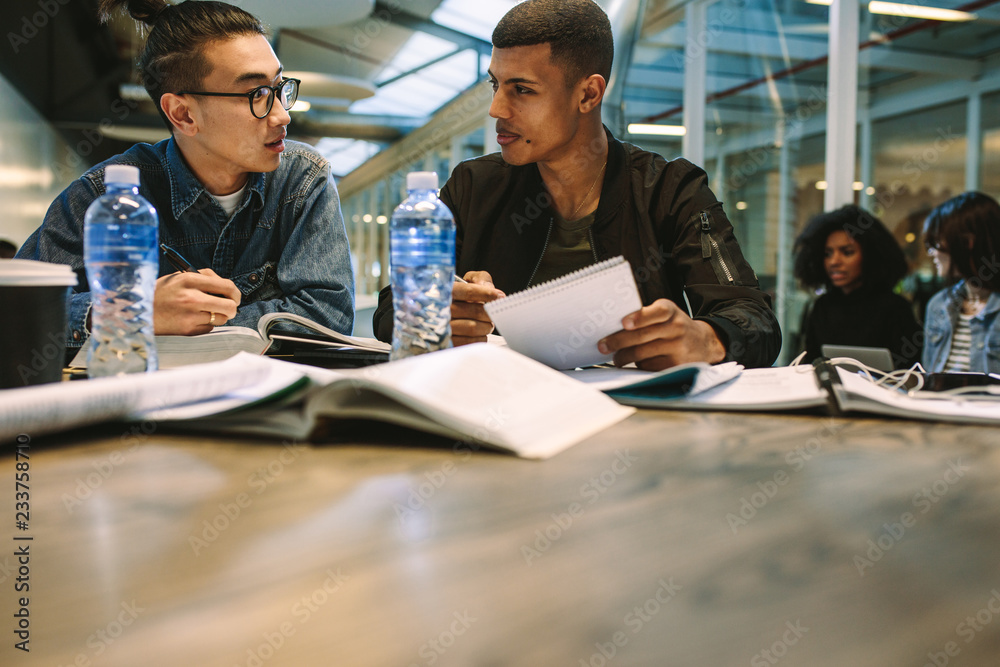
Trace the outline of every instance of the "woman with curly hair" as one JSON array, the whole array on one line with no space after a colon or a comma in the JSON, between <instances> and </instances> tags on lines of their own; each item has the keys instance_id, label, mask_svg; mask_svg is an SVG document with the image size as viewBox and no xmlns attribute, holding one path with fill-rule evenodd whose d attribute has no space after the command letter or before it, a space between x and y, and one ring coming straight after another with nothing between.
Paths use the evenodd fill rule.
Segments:
<instances>
[{"instance_id":1,"label":"woman with curly hair","mask_svg":"<svg viewBox=\"0 0 1000 667\"><path fill-rule=\"evenodd\" d=\"M925 246L940 275L954 283L932 297L927 308L923 364L928 372L955 371L1000 372L1000 261L1000 204L990 196L977 192L966 192L941 204L928 215L924 226Z\"/></svg>"},{"instance_id":2,"label":"woman with curly hair","mask_svg":"<svg viewBox=\"0 0 1000 667\"><path fill-rule=\"evenodd\" d=\"M892 291L907 272L907 265L903 252L892 235L878 218L858 206L848 205L835 211L818 215L811 220L795 242L796 257L794 273L804 286L821 292L802 320L808 362L820 356L823 344L887 348L892 353L895 368L908 368L921 357L921 330L909 301Z\"/></svg>"}]
</instances>

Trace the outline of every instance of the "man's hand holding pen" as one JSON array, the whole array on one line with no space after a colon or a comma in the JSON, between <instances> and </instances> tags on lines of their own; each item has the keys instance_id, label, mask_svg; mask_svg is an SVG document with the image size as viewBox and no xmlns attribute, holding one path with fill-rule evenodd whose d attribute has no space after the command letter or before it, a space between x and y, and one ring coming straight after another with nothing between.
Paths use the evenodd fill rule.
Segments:
<instances>
[{"instance_id":1,"label":"man's hand holding pen","mask_svg":"<svg viewBox=\"0 0 1000 667\"><path fill-rule=\"evenodd\" d=\"M495 327L485 310L484 304L506 295L495 287L489 273L484 271L472 271L466 273L464 277L457 277L453 287L453 297L451 311L452 340L454 345L462 345L477 342L485 342L487 335L493 331Z\"/></svg>"},{"instance_id":2,"label":"man's hand holding pen","mask_svg":"<svg viewBox=\"0 0 1000 667\"><path fill-rule=\"evenodd\" d=\"M212 269L197 270L173 249L161 245L164 255L180 271L157 279L154 300L154 330L156 334L194 335L210 332L215 326L222 325L235 316L241 300L241 293L232 281L218 276Z\"/></svg>"}]
</instances>

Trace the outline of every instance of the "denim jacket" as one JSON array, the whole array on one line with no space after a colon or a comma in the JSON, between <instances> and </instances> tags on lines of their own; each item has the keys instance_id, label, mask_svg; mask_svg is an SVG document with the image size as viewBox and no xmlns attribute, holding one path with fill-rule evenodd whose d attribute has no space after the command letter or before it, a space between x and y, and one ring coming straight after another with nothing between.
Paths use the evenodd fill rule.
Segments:
<instances>
[{"instance_id":1,"label":"denim jacket","mask_svg":"<svg viewBox=\"0 0 1000 667\"><path fill-rule=\"evenodd\" d=\"M352 332L354 315L354 283L349 248L337 190L327 162L307 145L288 140L277 171L251 174L241 203L230 218L187 167L173 137L153 145L141 143L93 168L64 190L49 208L43 223L21 247L18 257L71 265L78 275L78 283L71 298L67 316L67 346L73 348L81 346L89 334L85 326L90 306L90 294L83 264L83 221L88 204L104 193L104 167L109 164L127 164L140 168L140 192L158 211L160 241L176 249L197 268L212 268L220 277L231 279L243 295L237 315L226 324L253 327L264 313L280 311L297 313L342 333ZM160 277L176 270L161 254L159 266Z\"/></svg>"},{"instance_id":2,"label":"denim jacket","mask_svg":"<svg viewBox=\"0 0 1000 667\"><path fill-rule=\"evenodd\" d=\"M935 294L928 304L924 329L925 337L922 364L927 372L940 372L944 370L951 347L952 335L958 319L965 291L965 281L960 282ZM1000 293L992 292L983 310L971 320L970 371L1000 373L1000 297Z\"/></svg>"}]
</instances>

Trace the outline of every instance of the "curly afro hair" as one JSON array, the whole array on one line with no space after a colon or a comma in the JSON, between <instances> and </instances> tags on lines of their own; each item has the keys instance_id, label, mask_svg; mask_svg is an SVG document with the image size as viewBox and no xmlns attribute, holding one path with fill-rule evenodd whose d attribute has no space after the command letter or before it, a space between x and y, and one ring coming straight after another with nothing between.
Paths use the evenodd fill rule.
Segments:
<instances>
[{"instance_id":1,"label":"curly afro hair","mask_svg":"<svg viewBox=\"0 0 1000 667\"><path fill-rule=\"evenodd\" d=\"M794 275L805 287L816 288L824 284L829 291L833 288L824 265L825 248L828 237L835 231L843 231L860 244L862 256L862 285L876 289L890 290L908 273L908 266L903 252L896 240L880 220L869 212L855 205L847 205L834 211L818 215L811 219L794 243L795 254Z\"/></svg>"}]
</instances>

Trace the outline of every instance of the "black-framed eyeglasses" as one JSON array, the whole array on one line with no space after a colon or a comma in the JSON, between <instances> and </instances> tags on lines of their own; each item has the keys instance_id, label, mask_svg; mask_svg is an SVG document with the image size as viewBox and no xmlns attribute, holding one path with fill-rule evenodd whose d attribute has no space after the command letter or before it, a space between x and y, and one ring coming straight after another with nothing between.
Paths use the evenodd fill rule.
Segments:
<instances>
[{"instance_id":1,"label":"black-framed eyeglasses","mask_svg":"<svg viewBox=\"0 0 1000 667\"><path fill-rule=\"evenodd\" d=\"M265 119L271 111L276 95L285 111L291 109L297 99L299 89L300 79L284 78L275 86L261 85L246 93L228 93L197 91L179 91L180 95L187 94L205 96L228 97L244 97L248 99L253 116L259 119Z\"/></svg>"}]
</instances>

